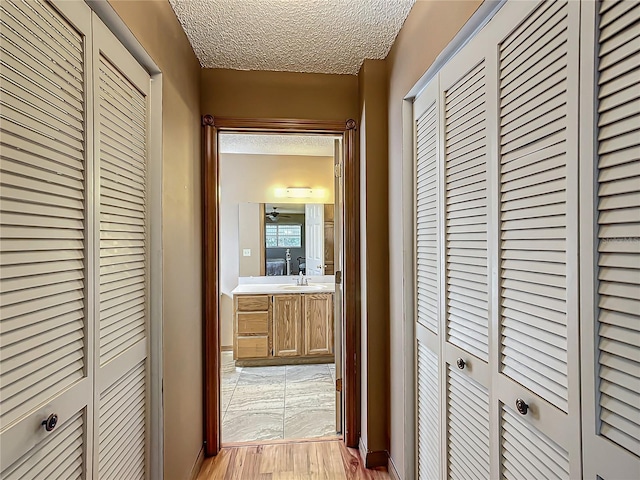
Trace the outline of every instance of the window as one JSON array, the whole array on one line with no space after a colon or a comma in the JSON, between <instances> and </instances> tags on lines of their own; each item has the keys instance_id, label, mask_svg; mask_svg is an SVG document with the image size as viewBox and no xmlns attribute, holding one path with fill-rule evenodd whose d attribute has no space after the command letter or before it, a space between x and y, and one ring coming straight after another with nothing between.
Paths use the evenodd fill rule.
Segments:
<instances>
[{"instance_id":1,"label":"window","mask_svg":"<svg viewBox=\"0 0 640 480\"><path fill-rule=\"evenodd\" d=\"M285 248L301 248L301 225L287 225L281 224L279 225L266 225L266 248L276 248L280 247Z\"/></svg>"}]
</instances>

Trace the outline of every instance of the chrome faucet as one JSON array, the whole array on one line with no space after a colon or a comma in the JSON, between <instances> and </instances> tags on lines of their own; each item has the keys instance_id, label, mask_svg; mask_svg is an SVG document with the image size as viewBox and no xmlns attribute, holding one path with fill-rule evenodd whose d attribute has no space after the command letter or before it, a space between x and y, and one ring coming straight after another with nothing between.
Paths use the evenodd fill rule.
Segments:
<instances>
[{"instance_id":1,"label":"chrome faucet","mask_svg":"<svg viewBox=\"0 0 640 480\"><path fill-rule=\"evenodd\" d=\"M296 283L296 285L301 286L307 286L308 284L307 278L305 277L303 272L301 271L300 270Z\"/></svg>"}]
</instances>

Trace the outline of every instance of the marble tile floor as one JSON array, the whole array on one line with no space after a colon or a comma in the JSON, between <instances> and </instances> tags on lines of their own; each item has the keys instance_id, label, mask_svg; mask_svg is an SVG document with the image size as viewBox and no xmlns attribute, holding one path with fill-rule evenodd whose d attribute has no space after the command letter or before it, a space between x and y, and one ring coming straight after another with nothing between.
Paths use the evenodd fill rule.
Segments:
<instances>
[{"instance_id":1,"label":"marble tile floor","mask_svg":"<svg viewBox=\"0 0 640 480\"><path fill-rule=\"evenodd\" d=\"M221 369L222 391L221 399L222 419L222 443L258 441L280 439L298 439L336 436L335 425L335 364L294 365L261 367L235 367L232 352L223 352Z\"/></svg>"}]
</instances>

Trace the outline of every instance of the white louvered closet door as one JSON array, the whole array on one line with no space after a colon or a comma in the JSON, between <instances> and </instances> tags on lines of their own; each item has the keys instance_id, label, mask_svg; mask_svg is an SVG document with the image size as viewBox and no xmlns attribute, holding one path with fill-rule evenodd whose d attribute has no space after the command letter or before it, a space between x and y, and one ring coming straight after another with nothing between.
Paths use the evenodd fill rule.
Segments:
<instances>
[{"instance_id":1,"label":"white louvered closet door","mask_svg":"<svg viewBox=\"0 0 640 480\"><path fill-rule=\"evenodd\" d=\"M147 180L148 96L151 78L98 19L94 16L94 85L96 100L95 116L96 198L96 268L99 273L97 281L96 317L98 321L98 333L96 337L96 406L94 455L98 460L93 476L102 480L137 479L148 478L148 359L149 300L148 296L149 264L147 209Z\"/></svg>"},{"instance_id":2,"label":"white louvered closet door","mask_svg":"<svg viewBox=\"0 0 640 480\"><path fill-rule=\"evenodd\" d=\"M440 479L443 466L440 454L442 448L441 431L441 389L442 367L440 363L439 325L440 321L439 250L441 243L438 239L440 229L439 202L439 174L438 157L441 146L438 83L437 76L414 102L415 208L416 304L416 317L415 329L416 337L416 374L417 462L416 469L419 480Z\"/></svg>"},{"instance_id":3,"label":"white louvered closet door","mask_svg":"<svg viewBox=\"0 0 640 480\"><path fill-rule=\"evenodd\" d=\"M92 220L86 193L91 185L91 133L90 122L91 49L89 40L91 12L85 3L3 0L0 6L0 370L0 479L80 479L88 476L87 441L92 436L92 377L92 327L89 315L93 301L88 280L94 272L86 257L91 248L89 229ZM42 424L50 415L57 415L57 422L49 432Z\"/></svg>"},{"instance_id":4,"label":"white louvered closet door","mask_svg":"<svg viewBox=\"0 0 640 480\"><path fill-rule=\"evenodd\" d=\"M500 444L503 479L535 478L556 479L581 478L579 434L580 430L579 353L576 339L578 335L577 248L578 102L579 2L564 1L549 2L508 2L493 20L498 50L498 164L497 245L498 309L497 394L499 401Z\"/></svg>"},{"instance_id":5,"label":"white louvered closet door","mask_svg":"<svg viewBox=\"0 0 640 480\"><path fill-rule=\"evenodd\" d=\"M582 283L583 326L584 458L584 478L609 480L621 478L640 478L640 2L607 1L584 5L582 29L589 33L583 43L583 75L585 120L582 147L585 154L585 166L592 161L594 169L585 169L582 186L586 198L596 199L591 213L583 215L583 231L585 236L595 232L595 241L584 249ZM591 76L584 73L597 71L595 86ZM593 35L587 28L596 25Z\"/></svg>"},{"instance_id":6,"label":"white louvered closet door","mask_svg":"<svg viewBox=\"0 0 640 480\"><path fill-rule=\"evenodd\" d=\"M443 220L441 260L444 267L440 279L444 296L442 314L440 320L444 369L445 411L443 417L444 441L446 445L446 478L461 480L482 480L496 477L496 471L491 470L489 395L491 377L489 368L490 294L488 243L488 165L487 124L491 112L495 115L495 108L489 108L488 80L495 82L495 75L487 77L488 67L484 49L485 36L482 31L468 44L440 72L444 146L440 161L443 167L441 216Z\"/></svg>"}]
</instances>

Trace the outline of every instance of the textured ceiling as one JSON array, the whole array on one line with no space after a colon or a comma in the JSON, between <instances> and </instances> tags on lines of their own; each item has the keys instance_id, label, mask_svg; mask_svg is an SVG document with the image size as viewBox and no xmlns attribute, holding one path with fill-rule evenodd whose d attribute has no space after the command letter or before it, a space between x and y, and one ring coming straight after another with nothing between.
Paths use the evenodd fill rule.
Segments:
<instances>
[{"instance_id":1,"label":"textured ceiling","mask_svg":"<svg viewBox=\"0 0 640 480\"><path fill-rule=\"evenodd\" d=\"M275 135L253 134L219 133L219 148L221 153L252 154L277 155L327 156L333 156L334 152L334 137L315 135Z\"/></svg>"},{"instance_id":2,"label":"textured ceiling","mask_svg":"<svg viewBox=\"0 0 640 480\"><path fill-rule=\"evenodd\" d=\"M357 74L364 59L384 59L388 53L415 0L169 0L192 45L201 65L206 68L221 68L241 70L263 70L320 73Z\"/></svg>"}]
</instances>

